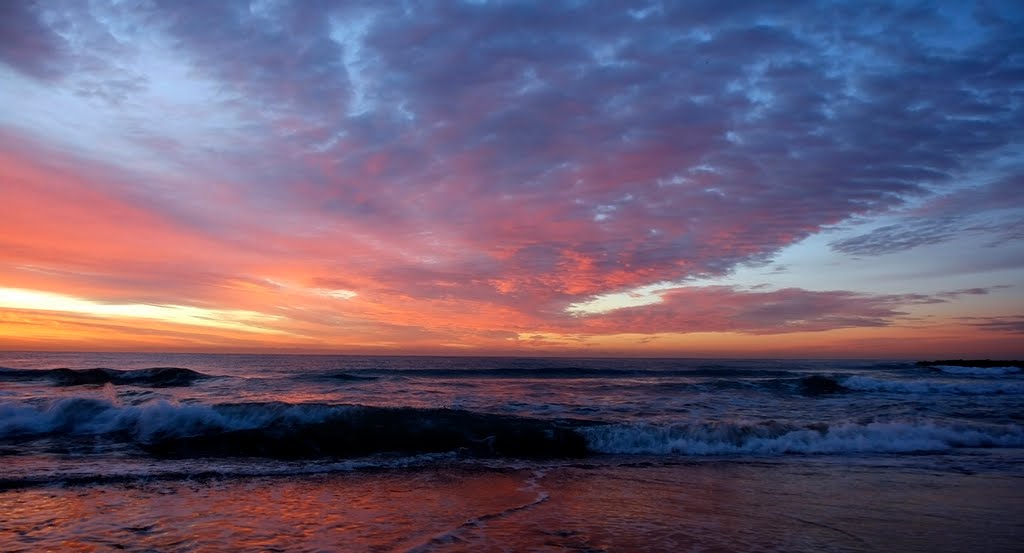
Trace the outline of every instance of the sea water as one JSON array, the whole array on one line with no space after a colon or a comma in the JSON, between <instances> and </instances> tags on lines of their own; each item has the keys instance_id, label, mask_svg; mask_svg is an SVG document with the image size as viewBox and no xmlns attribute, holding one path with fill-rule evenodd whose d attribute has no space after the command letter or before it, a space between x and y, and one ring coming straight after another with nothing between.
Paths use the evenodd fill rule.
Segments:
<instances>
[{"instance_id":1,"label":"sea water","mask_svg":"<svg viewBox=\"0 0 1024 553\"><path fill-rule=\"evenodd\" d=\"M1015 551L1024 540L1024 378L1018 367L925 367L898 361L501 358L158 354L0 353L0 550L7 551L879 551Z\"/></svg>"}]
</instances>

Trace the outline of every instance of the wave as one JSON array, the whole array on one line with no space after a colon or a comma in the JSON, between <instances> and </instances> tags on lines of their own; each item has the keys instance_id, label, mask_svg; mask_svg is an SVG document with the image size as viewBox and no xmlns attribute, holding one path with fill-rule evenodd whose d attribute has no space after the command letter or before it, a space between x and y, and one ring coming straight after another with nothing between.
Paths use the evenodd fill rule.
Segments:
<instances>
[{"instance_id":1,"label":"wave","mask_svg":"<svg viewBox=\"0 0 1024 553\"><path fill-rule=\"evenodd\" d=\"M970 395L1010 394L1008 395L1024 394L1024 382L1019 381L1007 382L1003 381L997 382L986 381L982 382L947 382L932 380L893 380L857 375L840 380L842 386L851 390L862 391L921 394L928 393L938 393Z\"/></svg>"},{"instance_id":2,"label":"wave","mask_svg":"<svg viewBox=\"0 0 1024 553\"><path fill-rule=\"evenodd\" d=\"M992 447L1024 447L1024 427L1014 424L946 423L928 419L867 422L796 424L776 422L696 422L672 424L630 423L613 424L575 420L548 420L447 409L395 408L327 404L251 403L218 404L176 403L158 398L139 405L122 405L108 398L69 397L42 404L23 402L0 402L0 445L10 446L8 455L28 454L58 444L61 451L141 453L160 459L224 458L254 457L287 460L312 459L342 459L394 454L403 455L446 454L474 458L577 458L592 454L700 455L745 455L935 452L959 448Z\"/></svg>"},{"instance_id":3,"label":"wave","mask_svg":"<svg viewBox=\"0 0 1024 553\"><path fill-rule=\"evenodd\" d=\"M981 367L947 366L937 365L933 367L937 371L948 374L972 376L1000 376L1022 372L1020 368L1014 366L992 367L985 368Z\"/></svg>"},{"instance_id":4,"label":"wave","mask_svg":"<svg viewBox=\"0 0 1024 553\"><path fill-rule=\"evenodd\" d=\"M830 394L849 390L833 378L821 375L810 375L799 380L801 394L812 396Z\"/></svg>"},{"instance_id":5,"label":"wave","mask_svg":"<svg viewBox=\"0 0 1024 553\"><path fill-rule=\"evenodd\" d=\"M0 381L45 380L57 386L97 385L101 384L128 385L151 387L173 387L188 386L197 381L213 377L190 369L175 367L154 367L134 370L122 370L106 368L76 369L65 368L47 369L20 369L0 368Z\"/></svg>"},{"instance_id":6,"label":"wave","mask_svg":"<svg viewBox=\"0 0 1024 553\"><path fill-rule=\"evenodd\" d=\"M1024 447L1024 429L1019 426L945 425L929 422L901 421L886 422L827 424L822 423L798 426L769 421L758 423L702 423L667 425L631 424L596 426L580 429L594 452L613 454L684 455L729 455L744 454L767 455L790 454L891 453L932 452L968 447Z\"/></svg>"},{"instance_id":7,"label":"wave","mask_svg":"<svg viewBox=\"0 0 1024 553\"><path fill-rule=\"evenodd\" d=\"M378 369L359 369L327 373L320 376L330 379L352 380L382 376L456 379L465 378L524 379L581 379L600 378L613 379L617 378L700 377L754 376L761 377L780 377L793 375L792 371L776 370L727 368L659 369L625 369L561 366L555 367L536 367L456 368Z\"/></svg>"},{"instance_id":8,"label":"wave","mask_svg":"<svg viewBox=\"0 0 1024 553\"><path fill-rule=\"evenodd\" d=\"M251 463L249 459L216 459L198 465L187 459L176 465L171 460L162 460L158 465L148 464L139 466L110 464L104 466L97 471L97 467L67 470L44 470L26 474L0 475L0 491L38 487L125 484L143 482L150 483L160 481L201 481L238 478L305 476L353 472L364 470L401 469L423 466L452 460L456 457L449 453L397 456L376 456L357 459L311 461L307 460L272 460L262 463Z\"/></svg>"},{"instance_id":9,"label":"wave","mask_svg":"<svg viewBox=\"0 0 1024 553\"><path fill-rule=\"evenodd\" d=\"M981 359L966 360L962 359L949 359L945 360L925 361L917 361L915 365L919 367L954 367L977 368L1000 368L1009 367L1024 368L1024 361L1016 360L1003 360Z\"/></svg>"},{"instance_id":10,"label":"wave","mask_svg":"<svg viewBox=\"0 0 1024 553\"><path fill-rule=\"evenodd\" d=\"M125 407L107 399L77 397L58 400L44 406L0 403L0 440L19 441L58 437L70 444L81 443L90 449L104 443L129 443L157 457L251 457L288 458L351 457L390 452L407 454L457 451L476 456L539 457L573 457L585 454L587 448L581 435L568 426L553 421L443 409L388 408L347 405L267 403L216 404L180 404L159 400Z\"/></svg>"},{"instance_id":11,"label":"wave","mask_svg":"<svg viewBox=\"0 0 1024 553\"><path fill-rule=\"evenodd\" d=\"M343 381L357 381L376 380L377 376L355 374L343 372L338 373L331 373L325 376L330 380Z\"/></svg>"}]
</instances>

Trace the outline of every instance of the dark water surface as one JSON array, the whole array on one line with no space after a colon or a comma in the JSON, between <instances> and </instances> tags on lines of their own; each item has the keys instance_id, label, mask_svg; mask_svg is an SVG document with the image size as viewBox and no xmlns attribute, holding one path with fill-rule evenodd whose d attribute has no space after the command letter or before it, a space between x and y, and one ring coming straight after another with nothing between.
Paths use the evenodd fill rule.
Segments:
<instances>
[{"instance_id":1,"label":"dark water surface","mask_svg":"<svg viewBox=\"0 0 1024 553\"><path fill-rule=\"evenodd\" d=\"M1024 376L1018 368L918 367L906 362L850 361L543 359L227 355L0 353L0 551L74 550L87 551L1015 551L1024 538Z\"/></svg>"}]
</instances>

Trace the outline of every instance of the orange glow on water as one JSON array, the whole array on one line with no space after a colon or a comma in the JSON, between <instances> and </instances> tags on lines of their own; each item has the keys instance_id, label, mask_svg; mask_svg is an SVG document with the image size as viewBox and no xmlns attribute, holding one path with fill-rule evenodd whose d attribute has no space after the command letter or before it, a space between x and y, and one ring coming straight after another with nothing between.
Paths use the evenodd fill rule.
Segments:
<instances>
[{"instance_id":1,"label":"orange glow on water","mask_svg":"<svg viewBox=\"0 0 1024 553\"><path fill-rule=\"evenodd\" d=\"M779 466L714 463L657 467L564 467L538 472L504 471L391 470L277 478L236 478L141 482L125 486L64 487L5 491L0 497L0 547L20 551L30 545L48 550L105 551L112 549L295 550L408 551L441 547L446 551L677 551L695 547L704 550L822 550L838 546L857 550L870 540L901 550L955 551L963 542L995 544L996 549L1011 548L1017 537L1012 525L985 526L977 521L991 520L1019 504L1019 491L1008 476L952 480L944 474L898 472L884 467L853 468L837 473ZM871 517L856 511L856 506L875 505Z\"/></svg>"}]
</instances>

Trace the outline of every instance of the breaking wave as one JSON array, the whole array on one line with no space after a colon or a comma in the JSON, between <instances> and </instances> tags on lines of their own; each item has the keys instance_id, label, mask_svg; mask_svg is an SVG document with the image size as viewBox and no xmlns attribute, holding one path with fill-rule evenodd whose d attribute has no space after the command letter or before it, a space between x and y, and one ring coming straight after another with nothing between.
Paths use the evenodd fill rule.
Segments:
<instances>
[{"instance_id":1,"label":"breaking wave","mask_svg":"<svg viewBox=\"0 0 1024 553\"><path fill-rule=\"evenodd\" d=\"M947 382L932 380L892 380L859 375L846 378L841 381L841 385L848 389L860 391L921 394L928 393L941 393L967 395L1013 394L1024 394L1024 382L1018 381L1007 382L999 381Z\"/></svg>"},{"instance_id":2,"label":"breaking wave","mask_svg":"<svg viewBox=\"0 0 1024 553\"><path fill-rule=\"evenodd\" d=\"M450 453L470 457L531 458L571 458L594 454L701 455L751 455L931 452L970 447L1024 447L1024 428L1015 424L952 424L929 420L796 424L776 422L697 422L673 424L629 423L613 424L578 421L557 421L447 409L392 408L351 405L267 403L181 404L156 399L139 405L121 405L107 398L71 397L44 404L0 403L0 442L15 451L36 448L37 441L56 442L67 451L102 451L104 447L132 448L156 458L255 457L282 459L351 458L382 454L412 455Z\"/></svg>"},{"instance_id":3,"label":"breaking wave","mask_svg":"<svg viewBox=\"0 0 1024 553\"><path fill-rule=\"evenodd\" d=\"M592 451L611 454L696 455L725 455L748 454L764 455L793 454L883 453L933 452L968 447L1024 447L1024 430L1020 426L946 425L929 422L900 421L867 423L817 424L797 426L770 421L759 423L703 423L670 425L628 424L597 426L581 429Z\"/></svg>"},{"instance_id":4,"label":"breaking wave","mask_svg":"<svg viewBox=\"0 0 1024 553\"><path fill-rule=\"evenodd\" d=\"M545 457L579 456L586 452L585 442L577 431L552 421L442 409L388 408L347 405L268 403L206 404L179 404L157 399L140 405L123 406L106 399L77 397L58 400L44 406L0 403L0 440L28 440L54 437L91 448L107 443L131 443L149 454L162 457L259 457L282 458L352 457L389 452L408 454L458 451L477 456Z\"/></svg>"}]
</instances>

